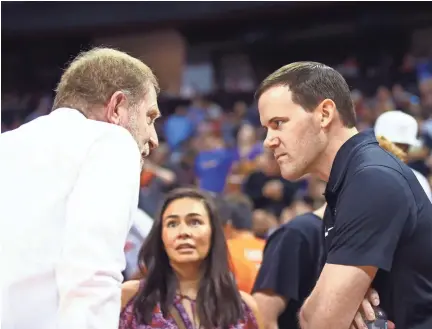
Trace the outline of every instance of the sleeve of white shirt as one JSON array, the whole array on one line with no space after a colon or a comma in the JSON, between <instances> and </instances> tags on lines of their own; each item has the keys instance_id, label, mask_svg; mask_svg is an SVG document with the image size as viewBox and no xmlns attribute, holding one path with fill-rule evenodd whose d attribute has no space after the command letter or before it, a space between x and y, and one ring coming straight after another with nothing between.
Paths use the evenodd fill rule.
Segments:
<instances>
[{"instance_id":1,"label":"sleeve of white shirt","mask_svg":"<svg viewBox=\"0 0 432 329\"><path fill-rule=\"evenodd\" d=\"M63 240L61 257L56 267L56 278L59 294L59 309L58 313L59 329L118 329L121 294L122 271L125 266L124 248L127 234L131 226L131 211L137 207L139 187L140 163L140 153L136 144L132 137L126 130L112 129L94 142L80 169L76 183L67 201L67 209L65 235Z\"/></svg>"}]
</instances>

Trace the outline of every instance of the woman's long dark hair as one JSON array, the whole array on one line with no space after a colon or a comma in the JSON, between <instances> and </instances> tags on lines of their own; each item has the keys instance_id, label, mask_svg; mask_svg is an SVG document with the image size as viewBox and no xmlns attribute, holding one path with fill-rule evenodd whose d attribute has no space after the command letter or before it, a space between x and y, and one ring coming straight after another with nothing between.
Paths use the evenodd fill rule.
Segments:
<instances>
[{"instance_id":1,"label":"woman's long dark hair","mask_svg":"<svg viewBox=\"0 0 432 329\"><path fill-rule=\"evenodd\" d=\"M243 311L241 297L229 269L227 246L222 226L216 213L211 197L195 188L180 188L172 191L166 197L159 215L155 222L140 251L138 258L141 269L143 269L144 263L147 271L146 283L135 299L134 311L140 324L150 324L155 306L159 303L164 317L168 315L174 300L178 286L178 282L170 263L162 241L162 217L169 204L177 199L188 198L195 199L203 202L208 213L212 229L210 250L207 257L203 262L203 274L199 286L197 297L197 312L202 327L207 329L219 327L226 328L236 323L243 318Z\"/></svg>"}]
</instances>

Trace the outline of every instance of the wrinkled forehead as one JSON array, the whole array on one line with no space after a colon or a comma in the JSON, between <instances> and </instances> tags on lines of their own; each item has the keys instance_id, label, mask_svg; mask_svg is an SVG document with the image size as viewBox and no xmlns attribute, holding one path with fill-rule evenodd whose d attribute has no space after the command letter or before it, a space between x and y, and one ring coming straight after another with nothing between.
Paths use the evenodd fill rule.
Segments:
<instances>
[{"instance_id":1,"label":"wrinkled forehead","mask_svg":"<svg viewBox=\"0 0 432 329\"><path fill-rule=\"evenodd\" d=\"M157 117L161 116L161 114L158 106L157 95L156 91L153 85L148 90L141 103L140 104L140 110L143 112L153 114L151 115Z\"/></svg>"},{"instance_id":2,"label":"wrinkled forehead","mask_svg":"<svg viewBox=\"0 0 432 329\"><path fill-rule=\"evenodd\" d=\"M150 84L147 88L148 91L145 97L145 100L148 102L157 102L157 93L155 88L154 85Z\"/></svg>"}]
</instances>

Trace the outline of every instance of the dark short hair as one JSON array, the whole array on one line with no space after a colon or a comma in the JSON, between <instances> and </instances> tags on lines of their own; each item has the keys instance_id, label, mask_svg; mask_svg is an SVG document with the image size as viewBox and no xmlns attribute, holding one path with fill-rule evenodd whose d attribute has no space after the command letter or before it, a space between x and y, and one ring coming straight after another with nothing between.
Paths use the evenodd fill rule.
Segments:
<instances>
[{"instance_id":1,"label":"dark short hair","mask_svg":"<svg viewBox=\"0 0 432 329\"><path fill-rule=\"evenodd\" d=\"M221 195L215 195L214 198L214 202L222 225L226 225L231 219L232 215L232 209L228 203L225 199L225 197Z\"/></svg>"},{"instance_id":2,"label":"dark short hair","mask_svg":"<svg viewBox=\"0 0 432 329\"><path fill-rule=\"evenodd\" d=\"M225 196L224 200L230 208L230 219L232 227L239 230L246 230L251 231L253 224L253 203L247 195L240 193L233 193Z\"/></svg>"},{"instance_id":3,"label":"dark short hair","mask_svg":"<svg viewBox=\"0 0 432 329\"><path fill-rule=\"evenodd\" d=\"M203 275L199 285L197 297L197 311L201 324L205 328L226 328L242 319L244 315L241 297L236 284L232 277L229 267L228 250L224 233L213 202L213 197L209 194L194 188L179 188L173 190L166 196L159 215L155 220L154 224L141 249L138 257L138 261L142 272L147 269L146 281L143 289L139 291L134 303L134 311L139 323L150 324L155 306L159 304L164 317L167 317L172 306L177 291L178 283L162 241L162 216L168 206L175 200L186 198L196 199L203 203L208 213L212 230L210 250L207 257L203 263Z\"/></svg>"},{"instance_id":4,"label":"dark short hair","mask_svg":"<svg viewBox=\"0 0 432 329\"><path fill-rule=\"evenodd\" d=\"M335 105L345 127L351 128L355 126L356 122L356 115L349 88L347 83L341 74L332 68L323 64L315 62L295 62L282 67L264 79L258 88L255 94L256 99L260 98L264 92L273 87L280 86L285 86L289 88L292 94L292 101L301 106L308 111L312 111L319 103L325 99L332 99Z\"/></svg>"}]
</instances>

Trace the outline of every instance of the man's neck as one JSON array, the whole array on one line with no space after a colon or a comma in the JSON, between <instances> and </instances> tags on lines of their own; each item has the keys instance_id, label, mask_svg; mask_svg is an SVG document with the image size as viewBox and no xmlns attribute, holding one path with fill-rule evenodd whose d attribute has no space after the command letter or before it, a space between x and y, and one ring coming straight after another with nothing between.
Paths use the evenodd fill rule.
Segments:
<instances>
[{"instance_id":1,"label":"man's neck","mask_svg":"<svg viewBox=\"0 0 432 329\"><path fill-rule=\"evenodd\" d=\"M229 239L241 239L254 238L254 234L252 232L244 230L238 230L232 229L232 232L231 230Z\"/></svg>"},{"instance_id":2,"label":"man's neck","mask_svg":"<svg viewBox=\"0 0 432 329\"><path fill-rule=\"evenodd\" d=\"M321 221L323 219L325 211L327 204L328 203L324 203L324 205L323 205L319 208L313 212L316 216L320 217Z\"/></svg>"},{"instance_id":3,"label":"man's neck","mask_svg":"<svg viewBox=\"0 0 432 329\"><path fill-rule=\"evenodd\" d=\"M359 132L355 127L352 128L341 128L330 137L329 136L330 141L326 149L317 163L316 168L311 172L321 179L326 182L328 182L332 166L335 159L337 153L344 143Z\"/></svg>"}]
</instances>

